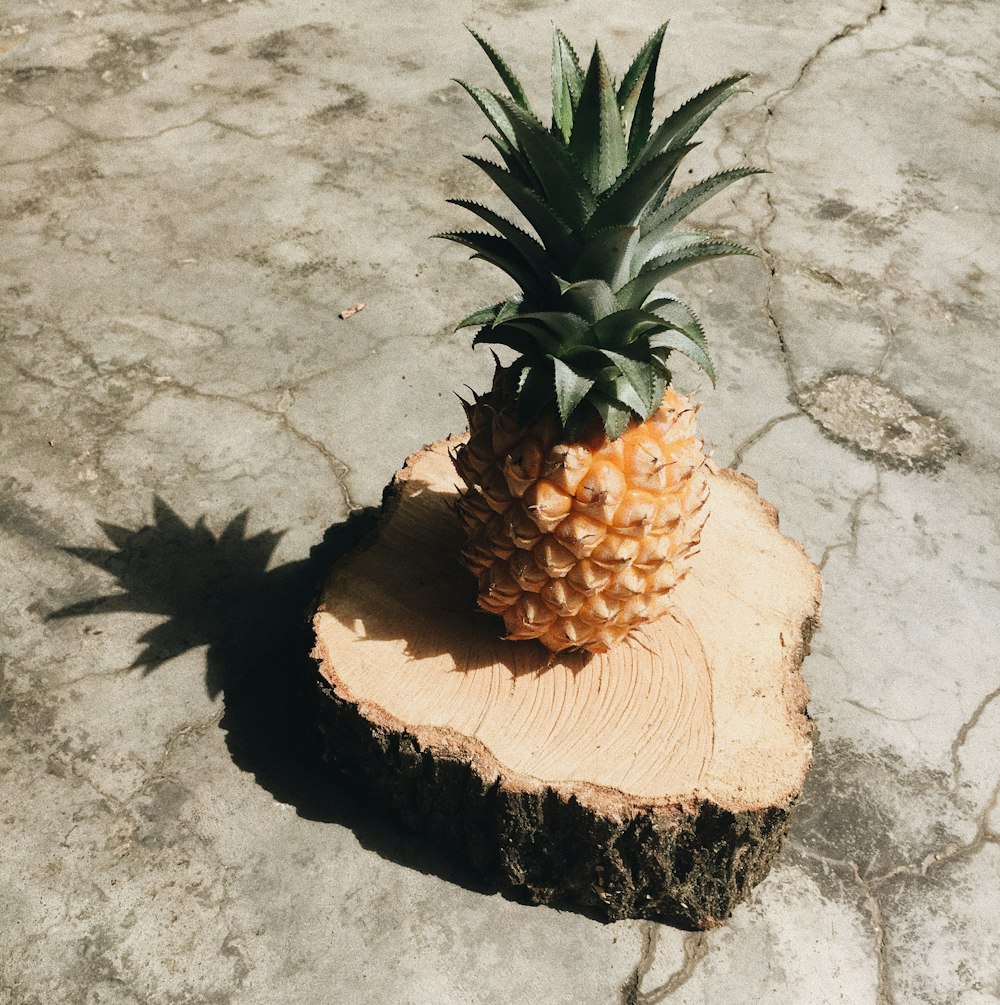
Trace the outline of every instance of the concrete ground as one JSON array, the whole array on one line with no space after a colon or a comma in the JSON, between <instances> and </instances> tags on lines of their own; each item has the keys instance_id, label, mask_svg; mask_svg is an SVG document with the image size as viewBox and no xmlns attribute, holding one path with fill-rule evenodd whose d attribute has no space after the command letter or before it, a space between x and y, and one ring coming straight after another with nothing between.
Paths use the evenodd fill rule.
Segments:
<instances>
[{"instance_id":1,"label":"concrete ground","mask_svg":"<svg viewBox=\"0 0 1000 1005\"><path fill-rule=\"evenodd\" d=\"M517 0L331 3L320 0L6 0L0 11L0 537L3 610L0 757L0 1003L199 1003L896 1003L975 1005L1000 1001L1000 806L998 800L1000 381L997 165L1000 23L991 0L633 2ZM329 549L306 561L326 528L379 499L382 486L409 451L462 425L453 389L485 386L491 362L453 322L506 288L498 274L427 235L467 221L445 198L489 194L461 153L479 149L484 122L450 78L493 82L489 65L461 26L467 20L507 52L542 97L552 22L586 46L598 32L619 68L666 15L672 19L660 82L662 110L736 68L753 70L752 89L721 112L695 169L757 162L774 171L705 206L698 218L747 237L763 255L690 271L684 287L713 336L721 386L703 389L702 430L718 461L751 474L825 573L824 622L805 669L821 739L793 835L770 876L720 931L695 935L640 921L613 924L504 899L314 769L288 685L305 645L298 616ZM345 321L337 313L362 300L366 309Z\"/></svg>"}]
</instances>

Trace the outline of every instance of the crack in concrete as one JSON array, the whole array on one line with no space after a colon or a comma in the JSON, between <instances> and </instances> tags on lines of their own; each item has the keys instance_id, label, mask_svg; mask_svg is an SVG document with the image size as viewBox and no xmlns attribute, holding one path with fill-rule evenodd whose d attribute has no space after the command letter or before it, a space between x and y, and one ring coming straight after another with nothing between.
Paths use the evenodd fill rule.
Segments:
<instances>
[{"instance_id":1,"label":"crack in concrete","mask_svg":"<svg viewBox=\"0 0 1000 1005\"><path fill-rule=\"evenodd\" d=\"M957 790L961 767L959 753L966 742L971 732L975 727L989 705L1000 696L1000 685L983 697L971 715L962 725L958 731L950 747L950 755L953 777L953 788Z\"/></svg>"},{"instance_id":2,"label":"crack in concrete","mask_svg":"<svg viewBox=\"0 0 1000 1005\"><path fill-rule=\"evenodd\" d=\"M710 950L707 932L685 932L683 942L683 959L679 968L663 983L647 991L642 988L643 981L650 971L655 960L661 927L647 922L644 926L644 941L640 958L621 990L620 1005L659 1005L686 983L693 975L697 966Z\"/></svg>"},{"instance_id":3,"label":"crack in concrete","mask_svg":"<svg viewBox=\"0 0 1000 1005\"><path fill-rule=\"evenodd\" d=\"M658 1005L689 981L693 975L697 966L707 955L710 948L706 932L695 933L685 933L683 947L684 957L680 968L662 984L646 992L640 990L636 1005Z\"/></svg>"},{"instance_id":4,"label":"crack in concrete","mask_svg":"<svg viewBox=\"0 0 1000 1005\"><path fill-rule=\"evenodd\" d=\"M127 799L123 799L105 791L91 778L80 771L78 759L74 757L62 762L71 775L80 783L92 791L97 796L117 808L118 813L128 813ZM46 687L46 691L52 690Z\"/></svg>"},{"instance_id":5,"label":"crack in concrete","mask_svg":"<svg viewBox=\"0 0 1000 1005\"><path fill-rule=\"evenodd\" d=\"M886 916L879 893L882 887L897 877L924 878L933 870L941 866L972 858L987 844L1000 844L1000 836L990 829L989 818L1000 799L1000 780L998 780L991 797L976 818L977 831L972 840L965 842L949 842L925 854L918 862L901 864L880 875L873 877L863 874L857 862L850 858L838 859L820 853L793 840L790 847L792 853L818 862L836 871L849 870L850 877L862 893L873 931L874 949L877 971L876 1005L897 1005L891 979L891 972L887 954Z\"/></svg>"},{"instance_id":6,"label":"crack in concrete","mask_svg":"<svg viewBox=\"0 0 1000 1005\"><path fill-rule=\"evenodd\" d=\"M20 375L26 380L58 392L65 397L58 412L49 403L46 420L52 427L65 422L64 413L73 401L87 403L103 415L114 412L114 426L109 423L103 425L103 436L95 438L85 453L94 466L107 479L121 482L118 474L105 466L103 458L103 438L111 430L119 428L144 409L148 404L149 399L142 400L129 407L102 402L89 388L59 383L46 376L28 369L15 362L11 363ZM103 378L107 376L85 350L80 347L61 329L55 328L57 335L62 342L77 353L82 363L88 366L97 378ZM128 376L129 383L132 388L146 387L152 396L157 389L156 380L148 376L152 371L147 367L136 366ZM136 371L141 371L142 380L136 379ZM13 360L9 353L5 353L6 358Z\"/></svg>"},{"instance_id":7,"label":"crack in concrete","mask_svg":"<svg viewBox=\"0 0 1000 1005\"><path fill-rule=\"evenodd\" d=\"M136 380L137 374L133 374L130 382L133 387L143 383L153 395L172 390L187 396L224 402L241 406L278 421L292 437L307 445L321 455L329 466L349 512L359 508L352 498L345 480L350 473L350 467L334 455L322 441L301 430L293 424L284 410L264 406L234 395L204 391L171 378L165 379L146 366L142 381ZM14 363L14 367L24 377L69 395L93 402L102 407L92 396L77 388L60 385L50 379L31 372ZM66 345L75 351L96 376L106 376L91 355L73 341L67 333L59 330L58 335ZM129 414L136 415L148 402L144 402Z\"/></svg>"},{"instance_id":8,"label":"crack in concrete","mask_svg":"<svg viewBox=\"0 0 1000 1005\"><path fill-rule=\"evenodd\" d=\"M54 149L38 155L34 157L17 159L4 161L0 161L0 167L15 167L25 165L39 164L53 157L74 147L76 141L71 141Z\"/></svg>"},{"instance_id":9,"label":"crack in concrete","mask_svg":"<svg viewBox=\"0 0 1000 1005\"><path fill-rule=\"evenodd\" d=\"M755 444L782 422L798 417L802 413L798 411L789 412L773 417L741 443L735 450L729 467L738 470L743 461L745 451Z\"/></svg>"},{"instance_id":10,"label":"crack in concrete","mask_svg":"<svg viewBox=\"0 0 1000 1005\"><path fill-rule=\"evenodd\" d=\"M895 327L882 315L880 319L885 328L886 333L886 337L882 352L875 368L870 377L873 381L880 380L887 364L895 343L896 335Z\"/></svg>"},{"instance_id":11,"label":"crack in concrete","mask_svg":"<svg viewBox=\"0 0 1000 1005\"><path fill-rule=\"evenodd\" d=\"M863 875L857 863L848 857L838 859L818 852L793 839L790 843L790 848L793 853L813 860L835 869L850 869L856 881L873 896L887 883L900 876L923 878L940 866L971 858L988 844L1000 845L1000 835L992 830L989 823L990 816L1000 801L1000 780L999 778L989 798L974 819L977 826L976 834L968 841L950 841L932 849L915 862L906 862L895 866L884 873L875 876Z\"/></svg>"},{"instance_id":12,"label":"crack in concrete","mask_svg":"<svg viewBox=\"0 0 1000 1005\"><path fill-rule=\"evenodd\" d=\"M158 374L148 365L138 364L130 376L130 383L133 387L143 383L152 396L173 390L190 397L223 402L247 408L257 413L277 420L292 437L307 445L321 455L329 466L349 512L359 508L352 499L345 480L350 473L350 467L334 455L322 441L301 430L291 422L284 409L267 407L234 395L204 391L192 385L185 384L173 378ZM106 373L88 351L76 342L62 329L56 326L55 331L66 346L72 349L97 377L105 377ZM76 388L53 386L64 392L94 400ZM200 327L224 337L223 331L201 324ZM130 414L135 415L147 405L144 401ZM162 315L163 319L177 323L175 319ZM45 382L45 378L37 377L39 381Z\"/></svg>"},{"instance_id":13,"label":"crack in concrete","mask_svg":"<svg viewBox=\"0 0 1000 1005\"><path fill-rule=\"evenodd\" d=\"M200 124L216 124L206 115L202 115L188 122L174 124L150 133L126 134L115 136L104 136L77 123L53 113L49 117L62 124L90 143L97 145L138 142L156 139L171 132L191 128ZM73 143L67 146L72 147Z\"/></svg>"},{"instance_id":14,"label":"crack in concrete","mask_svg":"<svg viewBox=\"0 0 1000 1005\"><path fill-rule=\"evenodd\" d=\"M320 454L329 468L343 500L347 513L360 508L352 497L346 481L351 472L349 466L334 455L321 440L300 429L292 422L283 408L270 408L234 395L205 391L158 374L148 366L136 366L128 379L132 388L143 386L153 396L172 390L187 396L237 405L278 421L290 436ZM108 407L78 387L60 385L47 377L27 370L4 353L21 376L74 398L90 402L102 409ZM87 349L74 341L66 331L56 325L54 330L58 338L70 349L78 355L81 361L96 377L103 378L108 376ZM148 405L148 398L120 417L117 424L121 425ZM103 468L100 448L95 444L94 461L98 468Z\"/></svg>"},{"instance_id":15,"label":"crack in concrete","mask_svg":"<svg viewBox=\"0 0 1000 1005\"><path fill-rule=\"evenodd\" d=\"M262 133L256 133L249 129L229 123L210 117L206 117L205 121L223 130L233 132L244 137L259 141L272 139L281 135L286 131L283 129L279 129L272 132Z\"/></svg>"},{"instance_id":16,"label":"crack in concrete","mask_svg":"<svg viewBox=\"0 0 1000 1005\"><path fill-rule=\"evenodd\" d=\"M812 53L802 65L795 79L789 87L776 93L768 104L768 110L769 116L773 114L775 108L782 101L797 87L814 64L831 46L845 38L855 35L865 30L887 11L887 3L883 0L860 21L850 22L824 42Z\"/></svg>"},{"instance_id":17,"label":"crack in concrete","mask_svg":"<svg viewBox=\"0 0 1000 1005\"><path fill-rule=\"evenodd\" d=\"M187 122L170 125L150 133L127 134L116 136L105 136L57 113L50 107L31 103L15 102L23 107L38 108L47 112L43 117L28 124L28 128L41 122L50 121L57 122L74 134L76 138L38 156L0 162L0 166L7 167L40 163L73 149L79 145L78 140L83 138L88 144L101 145L111 145L119 143L141 142L156 139L170 132L191 128L199 124L209 124L218 125L206 113ZM17 133L11 139L10 146L14 145Z\"/></svg>"},{"instance_id":18,"label":"crack in concrete","mask_svg":"<svg viewBox=\"0 0 1000 1005\"><path fill-rule=\"evenodd\" d=\"M620 993L620 1005L638 1005L641 984L643 979L649 971L655 959L656 947L659 936L659 929L652 922L642 922L641 927L643 935L643 943L640 958L633 970L622 986Z\"/></svg>"},{"instance_id":19,"label":"crack in concrete","mask_svg":"<svg viewBox=\"0 0 1000 1005\"><path fill-rule=\"evenodd\" d=\"M895 867L887 872L868 881L873 890L878 890L882 885L899 876L925 877L933 870L940 866L972 858L988 844L1000 844L1000 836L990 829L989 818L1000 798L1000 781L999 779L989 799L976 817L977 831L974 837L968 842L950 842L928 853L917 863L905 863Z\"/></svg>"},{"instance_id":20,"label":"crack in concrete","mask_svg":"<svg viewBox=\"0 0 1000 1005\"><path fill-rule=\"evenodd\" d=\"M873 486L862 493L857 497L850 511L848 520L849 540L848 544L850 548L852 559L857 559L860 532L862 527L861 513L864 507L871 501L880 502L882 487L882 471L876 467L875 472L875 478Z\"/></svg>"},{"instance_id":21,"label":"crack in concrete","mask_svg":"<svg viewBox=\"0 0 1000 1005\"><path fill-rule=\"evenodd\" d=\"M889 978L888 965L885 955L885 939L884 918L881 904L872 885L861 873L857 863L849 860L848 864L852 872L856 883L863 893L874 933L874 949L877 971L876 1005L896 1005Z\"/></svg>"},{"instance_id":22,"label":"crack in concrete","mask_svg":"<svg viewBox=\"0 0 1000 1005\"><path fill-rule=\"evenodd\" d=\"M827 269L822 269L812 266L807 266L805 271L809 276L827 284L835 286L839 289L848 289L848 284L839 278Z\"/></svg>"},{"instance_id":23,"label":"crack in concrete","mask_svg":"<svg viewBox=\"0 0 1000 1005\"><path fill-rule=\"evenodd\" d=\"M865 505L871 500L879 501L881 495L882 483L882 474L880 469L876 467L874 473L874 482L872 486L856 496L848 514L848 536L847 540L835 542L825 547L818 566L823 570L832 552L841 548L849 548L852 560L856 560L858 549L858 539L861 527L861 512Z\"/></svg>"},{"instance_id":24,"label":"crack in concrete","mask_svg":"<svg viewBox=\"0 0 1000 1005\"><path fill-rule=\"evenodd\" d=\"M1000 780L998 780L990 799L985 805L979 819L982 834L984 835L984 844L989 843L1000 844L1000 832L993 830L990 824L990 818L1000 802Z\"/></svg>"},{"instance_id":25,"label":"crack in concrete","mask_svg":"<svg viewBox=\"0 0 1000 1005\"><path fill-rule=\"evenodd\" d=\"M881 902L877 894L877 881L868 880L854 860L847 858L840 860L825 856L793 841L792 846L793 852L803 857L811 859L831 869L839 875L848 877L860 890L871 925L873 941L873 951L876 967L876 988L875 1005L897 1005L891 982L891 976L886 951L885 917Z\"/></svg>"},{"instance_id":26,"label":"crack in concrete","mask_svg":"<svg viewBox=\"0 0 1000 1005\"><path fill-rule=\"evenodd\" d=\"M772 215L761 231L761 249L769 271L764 300L764 312L777 340L785 370L786 380L793 398L797 402L801 393L786 341L773 309L772 301L777 271L774 257L764 243L764 237L776 218L776 214L768 192L765 197Z\"/></svg>"},{"instance_id":27,"label":"crack in concrete","mask_svg":"<svg viewBox=\"0 0 1000 1005\"><path fill-rule=\"evenodd\" d=\"M218 726L224 716L224 708L220 707L209 717L198 722L184 724L167 736L162 745L162 752L152 764L143 767L146 776L142 784L121 799L115 801L130 813L130 805L152 786L163 780L167 775L165 768L181 740L190 737L199 737L204 735L214 726Z\"/></svg>"},{"instance_id":28,"label":"crack in concrete","mask_svg":"<svg viewBox=\"0 0 1000 1005\"><path fill-rule=\"evenodd\" d=\"M875 708L853 699L844 699L845 703L853 706L874 716L889 722L904 724L918 722L927 718L928 713L913 717L895 717L887 715Z\"/></svg>"},{"instance_id":29,"label":"crack in concrete","mask_svg":"<svg viewBox=\"0 0 1000 1005\"><path fill-rule=\"evenodd\" d=\"M45 690L49 692L58 692L91 681L109 681L127 677L140 668L132 666L128 666L102 672L98 671L92 671L73 678L53 683L47 684ZM68 555L68 560L73 561Z\"/></svg>"},{"instance_id":30,"label":"crack in concrete","mask_svg":"<svg viewBox=\"0 0 1000 1005\"><path fill-rule=\"evenodd\" d=\"M104 145L139 143L157 139L171 132L193 128L199 125L208 125L255 140L270 140L280 136L287 130L281 129L264 133L258 133L246 128L217 119L214 111L209 111L189 121L173 124L152 132L106 136L89 129L46 108L47 115L38 121L53 121L59 123L74 133L77 138L35 157L0 161L0 167L12 167L40 163L76 148L80 139L86 140L87 144ZM23 107L45 107L21 103Z\"/></svg>"},{"instance_id":31,"label":"crack in concrete","mask_svg":"<svg viewBox=\"0 0 1000 1005\"><path fill-rule=\"evenodd\" d=\"M762 145L768 168L773 169L774 165L769 142L778 107L798 86L815 63L829 48L839 41L864 30L887 10L886 0L880 0L878 7L873 9L864 19L847 24L816 48L802 64L795 78L790 85L775 92L764 102L767 115L763 130ZM767 247L766 235L776 221L777 213L769 192L764 191L769 213L768 218L760 229L759 236L763 260L770 271L765 294L764 311L777 339L785 367L787 383L796 401L799 396L799 385L785 339L772 306L773 295L777 274L776 256Z\"/></svg>"},{"instance_id":32,"label":"crack in concrete","mask_svg":"<svg viewBox=\"0 0 1000 1005\"><path fill-rule=\"evenodd\" d=\"M156 390L176 390L182 394L206 400L222 401L247 408L255 412L277 420L292 437L309 446L321 455L327 463L341 492L348 512L361 508L352 499L345 480L350 473L350 467L334 455L322 441L301 430L292 423L285 411L264 406L233 395L206 391L172 380L169 384L158 385Z\"/></svg>"},{"instance_id":33,"label":"crack in concrete","mask_svg":"<svg viewBox=\"0 0 1000 1005\"><path fill-rule=\"evenodd\" d=\"M153 770L154 773L161 771L172 755L175 746L183 739L191 736L200 737L209 731L213 726L217 726L221 721L224 714L224 708L220 707L210 716L200 722L188 723L180 727L167 737L163 745L163 753L156 763Z\"/></svg>"}]
</instances>

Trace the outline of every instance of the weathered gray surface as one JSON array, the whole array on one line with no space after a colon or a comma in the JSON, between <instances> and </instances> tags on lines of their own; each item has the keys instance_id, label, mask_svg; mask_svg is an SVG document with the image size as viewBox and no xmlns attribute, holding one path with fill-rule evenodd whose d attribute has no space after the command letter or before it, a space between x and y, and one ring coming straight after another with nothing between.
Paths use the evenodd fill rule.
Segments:
<instances>
[{"instance_id":1,"label":"weathered gray surface","mask_svg":"<svg viewBox=\"0 0 1000 1005\"><path fill-rule=\"evenodd\" d=\"M460 27L465 19L541 65L552 19L583 39L601 22L615 63L632 53L659 16L645 4L554 3L424 4L404 27L400 5L168 0L43 5L9 0L0 12L0 444L2 651L0 789L0 1003L539 1002L983 1003L1000 1001L1000 946L994 905L1000 867L996 740L1000 726L997 505L1000 488L1000 301L995 256L998 22L991 2L674 3L663 94L685 94L739 66L755 70L753 90L719 118L720 163L763 162L775 172L706 208L704 220L751 231L774 272L747 260L694 272L686 286L714 332L722 386L703 392L702 427L718 461L749 472L825 572L824 624L805 667L821 738L805 804L779 867L722 931L701 936L628 921L611 926L478 893L470 877L392 831L369 806L315 787L296 744L266 728L294 722L294 703L267 670L295 671L296 605L309 590L308 549L351 508L376 503L383 484L410 450L459 426L452 388L484 385L490 365L450 324L501 287L493 275L425 236L462 219L443 199L487 191L460 157L483 131L476 111L449 78L488 79L488 65ZM822 406L859 420L831 437L811 391L861 387L826 379L844 371L869 377L938 422L928 457L901 446L906 421L871 439L872 411L853 399ZM249 525L211 544L244 508ZM345 322L336 312L364 299L367 309ZM125 586L124 600L87 604ZM120 562L79 549L118 550Z\"/></svg>"}]
</instances>

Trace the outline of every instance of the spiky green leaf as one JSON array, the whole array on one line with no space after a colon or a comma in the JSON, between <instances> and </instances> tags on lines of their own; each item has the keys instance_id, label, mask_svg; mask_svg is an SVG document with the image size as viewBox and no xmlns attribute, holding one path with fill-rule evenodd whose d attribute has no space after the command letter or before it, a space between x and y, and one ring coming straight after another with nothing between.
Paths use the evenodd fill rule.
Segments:
<instances>
[{"instance_id":1,"label":"spiky green leaf","mask_svg":"<svg viewBox=\"0 0 1000 1005\"><path fill-rule=\"evenodd\" d=\"M691 310L677 300L662 299L648 303L645 308L620 311L601 320L593 330L603 348L613 350L627 347L632 355L641 355L640 347L644 345L648 347L664 346L682 351L702 367L714 383L716 378L714 367L708 355L705 337L701 324Z\"/></svg>"},{"instance_id":2,"label":"spiky green leaf","mask_svg":"<svg viewBox=\"0 0 1000 1005\"><path fill-rule=\"evenodd\" d=\"M524 256L505 238L486 233L471 231L437 233L434 237L451 241L472 249L475 253L473 257L483 259L498 267L513 279L526 295L540 293L542 289L540 279Z\"/></svg>"},{"instance_id":3,"label":"spiky green leaf","mask_svg":"<svg viewBox=\"0 0 1000 1005\"><path fill-rule=\"evenodd\" d=\"M569 150L575 160L581 167L594 193L598 194L609 188L627 164L627 150L623 124L613 81L598 44L595 46L574 118Z\"/></svg>"},{"instance_id":4,"label":"spiky green leaf","mask_svg":"<svg viewBox=\"0 0 1000 1005\"><path fill-rule=\"evenodd\" d=\"M648 141L652 120L656 71L667 21L663 23L639 51L624 78L618 92L618 100L628 132L627 159L632 160Z\"/></svg>"},{"instance_id":5,"label":"spiky green leaf","mask_svg":"<svg viewBox=\"0 0 1000 1005\"><path fill-rule=\"evenodd\" d=\"M647 311L636 309L616 310L597 321L593 327L593 335L598 345L603 349L622 350L634 343L643 334L667 327L667 322L652 315Z\"/></svg>"},{"instance_id":6,"label":"spiky green leaf","mask_svg":"<svg viewBox=\"0 0 1000 1005\"><path fill-rule=\"evenodd\" d=\"M554 376L556 400L561 422L565 426L572 414L594 385L595 381L578 373L560 359L556 357L552 357Z\"/></svg>"},{"instance_id":7,"label":"spiky green leaf","mask_svg":"<svg viewBox=\"0 0 1000 1005\"><path fill-rule=\"evenodd\" d=\"M674 226L710 198L735 181L755 174L768 173L766 169L754 167L742 167L720 172L705 179L668 200L643 222L643 237L654 232Z\"/></svg>"},{"instance_id":8,"label":"spiky green leaf","mask_svg":"<svg viewBox=\"0 0 1000 1005\"><path fill-rule=\"evenodd\" d=\"M635 164L642 164L661 153L685 145L720 104L738 91L736 85L748 75L740 74L722 80L689 99L663 121L640 152L636 153Z\"/></svg>"},{"instance_id":9,"label":"spiky green leaf","mask_svg":"<svg viewBox=\"0 0 1000 1005\"><path fill-rule=\"evenodd\" d=\"M532 115L502 96L497 96L509 117L520 148L526 156L539 182L546 201L551 204L553 210L573 228L581 228L596 208L595 198L586 179L564 145Z\"/></svg>"},{"instance_id":10,"label":"spiky green leaf","mask_svg":"<svg viewBox=\"0 0 1000 1005\"><path fill-rule=\"evenodd\" d=\"M503 139L512 147L516 147L516 138L508 116L494 94L486 88L470 84L460 79L453 80L468 93Z\"/></svg>"},{"instance_id":11,"label":"spiky green leaf","mask_svg":"<svg viewBox=\"0 0 1000 1005\"><path fill-rule=\"evenodd\" d=\"M585 236L591 236L608 227L640 223L645 214L656 208L683 157L693 149L695 145L686 145L660 154L637 167L631 167L625 171L616 184L604 194L598 207L589 218L585 230Z\"/></svg>"},{"instance_id":12,"label":"spiky green leaf","mask_svg":"<svg viewBox=\"0 0 1000 1005\"><path fill-rule=\"evenodd\" d=\"M711 360L703 348L684 333L671 329L652 334L648 339L651 350L679 351L690 359L706 373L715 387L716 372ZM666 363L666 354L661 357Z\"/></svg>"},{"instance_id":13,"label":"spiky green leaf","mask_svg":"<svg viewBox=\"0 0 1000 1005\"><path fill-rule=\"evenodd\" d=\"M476 336L473 341L473 346L484 345L501 345L511 349L522 356L527 356L538 353L539 349L536 341L528 333L506 326L485 326Z\"/></svg>"},{"instance_id":14,"label":"spiky green leaf","mask_svg":"<svg viewBox=\"0 0 1000 1005\"><path fill-rule=\"evenodd\" d=\"M516 180L529 187L535 183L534 176L526 159L521 152L502 137L494 134L488 134L484 137L496 148L507 169Z\"/></svg>"},{"instance_id":15,"label":"spiky green leaf","mask_svg":"<svg viewBox=\"0 0 1000 1005\"><path fill-rule=\"evenodd\" d=\"M620 288L631 276L631 265L638 245L640 232L637 226L610 227L596 233L587 242L580 256L570 270L569 278L574 280L591 279L601 279L608 283L612 290Z\"/></svg>"},{"instance_id":16,"label":"spiky green leaf","mask_svg":"<svg viewBox=\"0 0 1000 1005\"><path fill-rule=\"evenodd\" d=\"M538 322L524 321L515 317L507 320L501 324L495 324L489 338L496 340L497 344L512 344L516 340L520 346L528 346L517 350L532 360L561 351L561 343L557 335L544 325Z\"/></svg>"},{"instance_id":17,"label":"spiky green leaf","mask_svg":"<svg viewBox=\"0 0 1000 1005\"><path fill-rule=\"evenodd\" d=\"M674 297L669 297L648 302L645 306L645 310L664 321L668 326L687 335L707 352L707 341L703 327L697 315L686 305Z\"/></svg>"},{"instance_id":18,"label":"spiky green leaf","mask_svg":"<svg viewBox=\"0 0 1000 1005\"><path fill-rule=\"evenodd\" d=\"M469 27L468 29L489 58L514 101L523 109L530 110L530 105L526 94L521 84L507 63L494 47L473 29Z\"/></svg>"},{"instance_id":19,"label":"spiky green leaf","mask_svg":"<svg viewBox=\"0 0 1000 1005\"><path fill-rule=\"evenodd\" d=\"M573 122L574 102L563 56L559 30L556 30L553 35L551 80L552 86L552 128L562 139L564 143L568 143L572 130Z\"/></svg>"},{"instance_id":20,"label":"spiky green leaf","mask_svg":"<svg viewBox=\"0 0 1000 1005\"><path fill-rule=\"evenodd\" d=\"M645 419L647 406L644 400L623 374L618 374L611 382L611 393L636 416Z\"/></svg>"},{"instance_id":21,"label":"spiky green leaf","mask_svg":"<svg viewBox=\"0 0 1000 1005\"><path fill-rule=\"evenodd\" d=\"M571 44L561 30L557 28L554 30L553 47L553 67L558 62L560 75L570 96L571 107L574 112L583 89L584 76L579 59Z\"/></svg>"},{"instance_id":22,"label":"spiky green leaf","mask_svg":"<svg viewBox=\"0 0 1000 1005\"><path fill-rule=\"evenodd\" d=\"M594 387L588 396L588 400L597 411L602 421L606 434L610 440L617 440L626 429L632 416L632 411L619 400L614 394Z\"/></svg>"},{"instance_id":23,"label":"spiky green leaf","mask_svg":"<svg viewBox=\"0 0 1000 1005\"><path fill-rule=\"evenodd\" d=\"M603 355L612 362L635 392L641 406L638 410L642 418L648 418L651 412L653 393L653 376L651 366L648 362L643 362L610 350L603 350Z\"/></svg>"},{"instance_id":24,"label":"spiky green leaf","mask_svg":"<svg viewBox=\"0 0 1000 1005\"><path fill-rule=\"evenodd\" d=\"M586 341L580 344L560 350L559 357L572 365L581 372L594 374L598 374L607 366L607 362L602 355L601 347Z\"/></svg>"},{"instance_id":25,"label":"spiky green leaf","mask_svg":"<svg viewBox=\"0 0 1000 1005\"><path fill-rule=\"evenodd\" d=\"M718 240L717 236L705 231L674 231L658 229L638 242L631 264L632 270L628 278L634 278L645 264L653 260L711 240Z\"/></svg>"},{"instance_id":26,"label":"spiky green leaf","mask_svg":"<svg viewBox=\"0 0 1000 1005\"><path fill-rule=\"evenodd\" d=\"M493 323L499 325L505 321L515 316L521 307L522 301L518 299L509 299L503 303L497 313Z\"/></svg>"},{"instance_id":27,"label":"spiky green leaf","mask_svg":"<svg viewBox=\"0 0 1000 1005\"><path fill-rule=\"evenodd\" d=\"M560 304L567 310L576 313L592 323L604 317L615 309L615 298L610 286L606 281L599 279L589 279L570 284L563 285Z\"/></svg>"},{"instance_id":28,"label":"spiky green leaf","mask_svg":"<svg viewBox=\"0 0 1000 1005\"><path fill-rule=\"evenodd\" d=\"M753 251L735 243L723 241L714 241L703 243L651 261L642 269L638 275L617 292L616 297L619 304L624 307L640 307L659 282L671 275L700 261L733 255L754 255Z\"/></svg>"},{"instance_id":29,"label":"spiky green leaf","mask_svg":"<svg viewBox=\"0 0 1000 1005\"><path fill-rule=\"evenodd\" d=\"M495 320L500 309L504 306L505 302L501 301L493 305L481 308L468 315L456 325L456 331L466 327L480 326L490 324Z\"/></svg>"},{"instance_id":30,"label":"spiky green leaf","mask_svg":"<svg viewBox=\"0 0 1000 1005\"><path fill-rule=\"evenodd\" d=\"M653 404L650 414L655 414L662 404L667 386L671 380L671 373L665 366L657 365L654 359L653 374L653 393L652 398Z\"/></svg>"},{"instance_id":31,"label":"spiky green leaf","mask_svg":"<svg viewBox=\"0 0 1000 1005\"><path fill-rule=\"evenodd\" d=\"M658 56L658 50L670 21L665 21L657 28L636 54L623 77L618 89L618 101L623 110L634 108L642 85L650 69L655 73Z\"/></svg>"},{"instance_id":32,"label":"spiky green leaf","mask_svg":"<svg viewBox=\"0 0 1000 1005\"><path fill-rule=\"evenodd\" d=\"M540 277L547 276L551 261L542 245L522 229L489 208L470 200L460 199L449 199L449 203L468 210L496 229L523 257L529 264L535 274Z\"/></svg>"},{"instance_id":33,"label":"spiky green leaf","mask_svg":"<svg viewBox=\"0 0 1000 1005\"><path fill-rule=\"evenodd\" d=\"M536 232L541 241L552 256L556 265L574 260L579 250L580 242L566 222L538 194L499 165L479 157L468 154L467 159L482 169L510 200Z\"/></svg>"},{"instance_id":34,"label":"spiky green leaf","mask_svg":"<svg viewBox=\"0 0 1000 1005\"><path fill-rule=\"evenodd\" d=\"M525 330L543 329L554 341L548 351L559 354L567 348L584 343L591 328L590 323L584 318L574 313L559 311L545 311L519 314L504 323L517 326Z\"/></svg>"}]
</instances>

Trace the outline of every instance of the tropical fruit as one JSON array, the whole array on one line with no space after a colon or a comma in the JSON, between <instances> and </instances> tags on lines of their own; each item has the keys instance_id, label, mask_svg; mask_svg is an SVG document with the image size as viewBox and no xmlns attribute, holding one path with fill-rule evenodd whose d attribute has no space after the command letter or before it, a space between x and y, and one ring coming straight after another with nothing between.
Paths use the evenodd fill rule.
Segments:
<instances>
[{"instance_id":1,"label":"tropical fruit","mask_svg":"<svg viewBox=\"0 0 1000 1005\"><path fill-rule=\"evenodd\" d=\"M472 313L458 327L479 326L474 343L505 347L515 355L509 364L497 363L492 389L466 404L470 438L455 454L456 467L465 484L457 509L469 536L462 561L477 578L479 606L502 617L510 639L537 639L551 651L574 649L602 652L669 608L669 593L686 572L708 512L705 456L695 430L695 405L671 388L670 355L680 352L716 380L702 325L693 311L674 295L656 289L663 280L699 261L753 251L705 231L675 229L682 219L725 186L761 169L742 166L710 176L675 194L671 184L696 132L719 105L736 92L745 75L731 76L696 94L653 130L653 96L665 24L641 48L619 84L613 80L597 45L585 73L567 38L557 29L553 38L551 126L535 117L521 83L494 47L473 32L506 86L506 95L460 82L496 129L489 137L503 163L470 156L517 209L535 235L490 208L467 200L454 200L494 230L441 233L502 270L519 286L519 294Z\"/></svg>"}]
</instances>

